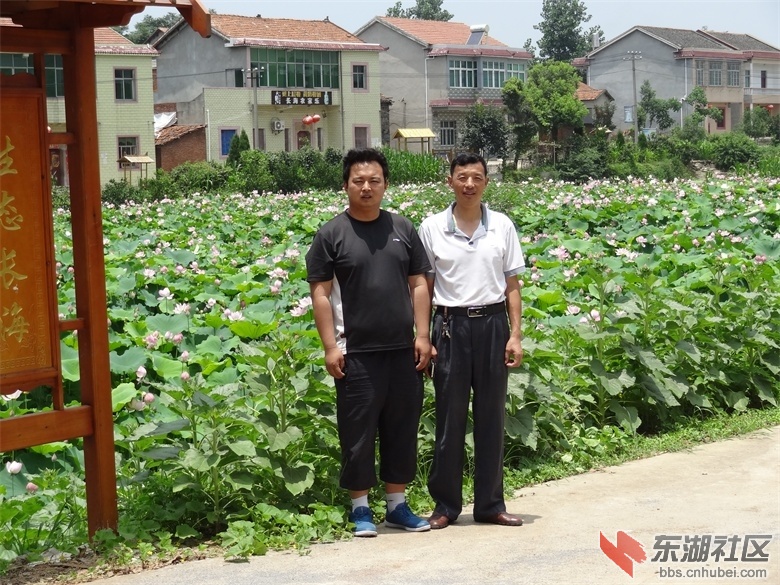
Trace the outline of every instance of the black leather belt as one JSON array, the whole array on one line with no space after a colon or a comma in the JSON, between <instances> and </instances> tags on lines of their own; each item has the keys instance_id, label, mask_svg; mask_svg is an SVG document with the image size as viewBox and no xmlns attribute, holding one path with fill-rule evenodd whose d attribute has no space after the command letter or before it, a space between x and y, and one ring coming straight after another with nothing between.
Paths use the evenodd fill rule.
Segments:
<instances>
[{"instance_id":1,"label":"black leather belt","mask_svg":"<svg viewBox=\"0 0 780 585\"><path fill-rule=\"evenodd\" d=\"M496 304L466 307L450 307L436 306L436 312L445 315L445 317L450 315L459 316L466 316L471 318L478 317L483 317L489 315L505 312L506 310L505 302L495 303Z\"/></svg>"}]
</instances>

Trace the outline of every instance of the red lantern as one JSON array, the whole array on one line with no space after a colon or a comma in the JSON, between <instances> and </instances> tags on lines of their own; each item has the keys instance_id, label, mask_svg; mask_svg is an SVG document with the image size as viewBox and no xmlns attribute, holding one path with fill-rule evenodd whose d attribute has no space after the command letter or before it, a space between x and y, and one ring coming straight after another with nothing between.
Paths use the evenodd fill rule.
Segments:
<instances>
[{"instance_id":1,"label":"red lantern","mask_svg":"<svg viewBox=\"0 0 780 585\"><path fill-rule=\"evenodd\" d=\"M321 116L318 114L316 114L312 116L313 123L317 123L321 120Z\"/></svg>"},{"instance_id":2,"label":"red lantern","mask_svg":"<svg viewBox=\"0 0 780 585\"><path fill-rule=\"evenodd\" d=\"M304 117L302 121L304 125L308 125L313 123L313 119L312 116L308 115Z\"/></svg>"}]
</instances>

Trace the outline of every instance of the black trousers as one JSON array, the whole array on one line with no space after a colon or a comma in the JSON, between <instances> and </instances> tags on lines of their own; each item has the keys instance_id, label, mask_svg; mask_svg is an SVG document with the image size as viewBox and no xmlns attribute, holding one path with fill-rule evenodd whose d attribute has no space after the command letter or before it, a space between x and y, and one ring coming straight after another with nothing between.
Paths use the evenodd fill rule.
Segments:
<instances>
[{"instance_id":1,"label":"black trousers","mask_svg":"<svg viewBox=\"0 0 780 585\"><path fill-rule=\"evenodd\" d=\"M349 353L345 355L346 369L344 378L335 380L337 395L337 421L342 457L340 487L353 491L367 490L377 484L376 467L376 440L379 439L379 477L386 483L409 484L416 476L418 431L423 399L423 376L415 370L414 348L396 350Z\"/></svg>"},{"instance_id":2,"label":"black trousers","mask_svg":"<svg viewBox=\"0 0 780 585\"><path fill-rule=\"evenodd\" d=\"M472 407L474 447L474 518L479 520L506 510L503 494L504 427L508 373L504 357L505 347L509 337L509 327L506 314L501 313L480 317L457 316L449 315L447 323L449 336L443 334L443 315L438 310L433 319L432 341L438 352L434 377L436 416L436 442L428 489L435 502L435 511L455 520L462 511L462 489L464 469L465 444L470 396L473 388L473 402Z\"/></svg>"}]
</instances>

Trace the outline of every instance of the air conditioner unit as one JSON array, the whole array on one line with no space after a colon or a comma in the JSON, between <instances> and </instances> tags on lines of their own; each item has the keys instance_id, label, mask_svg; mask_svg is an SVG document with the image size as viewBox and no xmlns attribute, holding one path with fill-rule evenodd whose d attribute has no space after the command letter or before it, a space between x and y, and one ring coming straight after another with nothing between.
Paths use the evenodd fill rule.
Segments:
<instances>
[{"instance_id":1,"label":"air conditioner unit","mask_svg":"<svg viewBox=\"0 0 780 585\"><path fill-rule=\"evenodd\" d=\"M284 121L277 119L275 119L271 121L271 127L274 132L280 132L284 130L285 126Z\"/></svg>"}]
</instances>

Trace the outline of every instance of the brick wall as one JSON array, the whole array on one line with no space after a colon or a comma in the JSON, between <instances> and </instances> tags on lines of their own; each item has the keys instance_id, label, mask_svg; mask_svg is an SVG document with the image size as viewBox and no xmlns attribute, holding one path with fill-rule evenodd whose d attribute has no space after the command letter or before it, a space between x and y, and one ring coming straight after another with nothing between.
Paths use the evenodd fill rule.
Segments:
<instances>
[{"instance_id":1,"label":"brick wall","mask_svg":"<svg viewBox=\"0 0 780 585\"><path fill-rule=\"evenodd\" d=\"M200 128L186 134L179 138L163 145L155 147L157 154L156 159L158 168L168 171L185 162L206 161L206 139L205 128Z\"/></svg>"}]
</instances>

